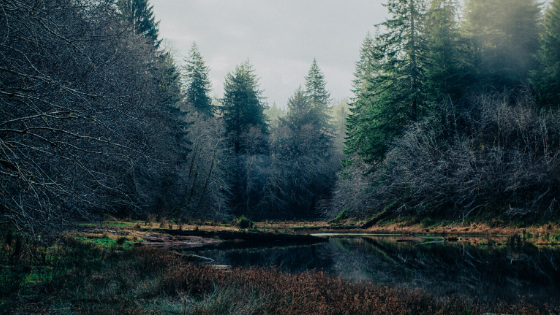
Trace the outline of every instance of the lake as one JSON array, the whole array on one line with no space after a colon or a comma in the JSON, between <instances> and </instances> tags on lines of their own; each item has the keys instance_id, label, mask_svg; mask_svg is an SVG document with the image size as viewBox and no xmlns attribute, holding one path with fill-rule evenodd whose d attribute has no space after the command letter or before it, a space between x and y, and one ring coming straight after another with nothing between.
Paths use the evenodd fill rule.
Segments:
<instances>
[{"instance_id":1,"label":"lake","mask_svg":"<svg viewBox=\"0 0 560 315\"><path fill-rule=\"evenodd\" d=\"M403 286L420 289L439 297L454 295L472 301L476 299L493 303L499 300L514 302L524 299L528 302L538 305L560 305L560 248L556 246L536 246L519 238L478 236L460 236L458 241L447 241L440 237L388 235L342 234L321 234L330 238L328 242L309 245L288 245L284 244L248 245L241 242L228 242L191 249L184 252L212 258L217 265L224 265L250 267L256 266L263 267L273 266L286 272L295 273L307 270L319 270L356 282L364 281L393 286Z\"/></svg>"}]
</instances>

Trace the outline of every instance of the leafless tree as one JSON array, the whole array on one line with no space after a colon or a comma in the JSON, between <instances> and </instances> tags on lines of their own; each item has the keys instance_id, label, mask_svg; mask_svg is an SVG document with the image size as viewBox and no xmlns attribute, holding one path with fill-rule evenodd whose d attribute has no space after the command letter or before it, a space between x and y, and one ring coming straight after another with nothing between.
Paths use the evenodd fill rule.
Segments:
<instances>
[{"instance_id":1,"label":"leafless tree","mask_svg":"<svg viewBox=\"0 0 560 315\"><path fill-rule=\"evenodd\" d=\"M227 148L227 140L224 136L224 126L220 120L197 113L193 108L186 117L186 121L190 126L187 138L190 150L187 156L181 175L183 183L182 199L176 210L179 216L205 217L222 218L228 216L228 210L229 184L227 174L231 161Z\"/></svg>"},{"instance_id":2,"label":"leafless tree","mask_svg":"<svg viewBox=\"0 0 560 315\"><path fill-rule=\"evenodd\" d=\"M157 72L157 52L144 41L121 25L116 18L112 1L62 0L7 0L0 2L0 119L0 221L13 223L20 230L34 236L62 231L67 225L78 220L91 219L93 215L108 211L128 211L145 209L153 204L154 195L147 197L145 186L155 184L148 174L171 173L172 155L177 154L170 136L182 127L169 123L172 119L159 104L153 78Z\"/></svg>"}]
</instances>

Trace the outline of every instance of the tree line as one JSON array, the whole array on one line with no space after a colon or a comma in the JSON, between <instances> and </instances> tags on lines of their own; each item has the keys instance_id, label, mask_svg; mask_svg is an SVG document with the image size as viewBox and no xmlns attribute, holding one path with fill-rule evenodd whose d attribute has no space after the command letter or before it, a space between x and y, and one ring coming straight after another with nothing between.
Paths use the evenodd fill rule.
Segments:
<instances>
[{"instance_id":1,"label":"tree line","mask_svg":"<svg viewBox=\"0 0 560 315\"><path fill-rule=\"evenodd\" d=\"M138 217L154 214L164 217L218 219L244 215L254 219L281 219L331 217L343 210L357 217L394 213L469 215L491 213L520 216L536 212L551 216L558 211L559 136L558 115L560 48L560 0L544 6L533 0L469 0L461 11L453 0L388 0L386 5L391 17L379 25L375 34L366 36L356 68L352 99L334 104L316 59L283 110L267 104L252 64L242 61L225 77L223 98L212 99L209 68L195 43L181 68L170 53L161 48L157 23L148 0L7 0L1 2L0 60L0 223L9 224L30 236L51 235L79 222L98 219L105 214Z\"/></svg>"},{"instance_id":2,"label":"tree line","mask_svg":"<svg viewBox=\"0 0 560 315\"><path fill-rule=\"evenodd\" d=\"M339 176L333 197L325 208L326 216L333 217L343 209L353 216L380 218L389 214L411 214L415 216L448 216L464 219L470 216L511 218L537 214L544 217L558 214L559 170L558 116L560 89L560 1L555 0L546 5L533 0L468 0L462 9L454 0L389 0L386 5L391 17L379 24L375 36L368 35L363 42L360 59L356 65L351 113L347 122L346 152L349 156Z\"/></svg>"},{"instance_id":3,"label":"tree line","mask_svg":"<svg viewBox=\"0 0 560 315\"><path fill-rule=\"evenodd\" d=\"M264 111L269 110L253 68L248 62L240 63L225 79L223 99L212 99L208 68L195 44L183 66L178 68L171 54L160 47L158 25L148 0L40 0L8 0L1 2L0 59L0 223L9 224L31 237L52 235L80 222L99 219L104 215L139 217L154 214L164 217L218 219L244 215L255 219L272 218L315 217L315 204L330 193L339 165L340 149L335 149L335 140L341 143L340 131L330 125L330 98L322 72L314 60L305 81L305 88L298 89L290 100L287 114L271 125Z\"/></svg>"}]
</instances>

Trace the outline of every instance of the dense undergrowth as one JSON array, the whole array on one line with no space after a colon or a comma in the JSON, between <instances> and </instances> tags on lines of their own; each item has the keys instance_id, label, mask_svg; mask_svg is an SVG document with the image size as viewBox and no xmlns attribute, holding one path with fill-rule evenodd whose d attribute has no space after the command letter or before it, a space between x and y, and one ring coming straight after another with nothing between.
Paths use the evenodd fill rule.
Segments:
<instances>
[{"instance_id":1,"label":"dense undergrowth","mask_svg":"<svg viewBox=\"0 0 560 315\"><path fill-rule=\"evenodd\" d=\"M560 208L557 198L560 185L560 141L560 129L557 110L542 110L535 105L531 95L526 92L471 95L458 103L447 103L434 110L432 115L422 122L411 124L402 136L394 140L384 160L379 165L367 166L359 158L351 159L351 164L342 174L327 216L333 217L345 208L349 216L370 217L382 213L397 215L413 215L421 220L426 217L462 220L475 217L487 222L499 217L504 221L541 221L558 216Z\"/></svg>"},{"instance_id":2,"label":"dense undergrowth","mask_svg":"<svg viewBox=\"0 0 560 315\"><path fill-rule=\"evenodd\" d=\"M353 283L315 270L296 274L287 274L276 269L238 268L227 271L213 269L209 266L188 263L182 256L168 250L149 248L139 248L125 249L117 243L107 246L69 236L50 247L27 246L13 233L3 233L2 238L0 294L0 313L109 314L157 314L162 313L185 314L481 314L487 312L515 314L541 314L558 313L560 310L545 310L521 303L514 305L500 303L490 306L475 302L471 303L451 297L442 301L416 290L380 286L369 283Z\"/></svg>"}]
</instances>

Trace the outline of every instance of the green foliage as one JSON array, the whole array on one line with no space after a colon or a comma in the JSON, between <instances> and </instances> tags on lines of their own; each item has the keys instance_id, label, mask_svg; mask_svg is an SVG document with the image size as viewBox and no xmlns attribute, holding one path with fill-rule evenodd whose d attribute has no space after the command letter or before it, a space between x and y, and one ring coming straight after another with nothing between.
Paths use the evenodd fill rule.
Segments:
<instances>
[{"instance_id":1,"label":"green foliage","mask_svg":"<svg viewBox=\"0 0 560 315\"><path fill-rule=\"evenodd\" d=\"M427 109L424 95L425 75L424 65L426 61L425 38L422 32L424 28L423 24L425 1L421 0L410 0L404 1L390 0L386 6L392 18L378 25L386 29L385 33L380 34L373 40L368 36L363 43L360 60L357 64L354 83L355 95L353 102L354 107L348 121L346 147L346 154L359 154L366 162L371 163L382 160L391 140L400 135L404 127L411 121L416 121Z\"/></svg>"},{"instance_id":2,"label":"green foliage","mask_svg":"<svg viewBox=\"0 0 560 315\"><path fill-rule=\"evenodd\" d=\"M299 130L303 126L307 124L318 125L317 118L312 110L310 100L305 94L305 93L300 86L289 99L287 104L288 110L285 119L280 119L281 122L289 127L294 130Z\"/></svg>"},{"instance_id":3,"label":"green foliage","mask_svg":"<svg viewBox=\"0 0 560 315\"><path fill-rule=\"evenodd\" d=\"M524 83L528 77L530 70L535 69L536 64L534 56L537 52L539 32L539 23L541 15L540 8L540 3L535 0L471 0L466 3L464 16L466 21L461 27L464 33L472 42L472 49L473 61L476 73L477 86L487 89L500 89L504 86L517 86Z\"/></svg>"},{"instance_id":4,"label":"green foliage","mask_svg":"<svg viewBox=\"0 0 560 315\"><path fill-rule=\"evenodd\" d=\"M332 223L330 224L335 224L339 223L343 220L347 219L348 217L349 212L346 208L345 210L341 211L335 218L328 222Z\"/></svg>"},{"instance_id":5,"label":"green foliage","mask_svg":"<svg viewBox=\"0 0 560 315\"><path fill-rule=\"evenodd\" d=\"M239 153L245 144L242 139L243 133L248 132L251 127L255 127L262 133L267 133L268 129L266 116L264 114L264 110L266 105L259 89L258 80L251 65L248 61L236 66L235 70L227 74L224 84L224 98L222 99L223 105L221 109L226 130L226 134L230 135L233 139L234 148L236 153Z\"/></svg>"},{"instance_id":6,"label":"green foliage","mask_svg":"<svg viewBox=\"0 0 560 315\"><path fill-rule=\"evenodd\" d=\"M545 13L543 26L544 30L540 36L540 48L536 56L540 64L540 68L536 71L532 72L531 81L537 93L537 97L541 104L546 104L555 105L559 104L560 96L560 0L553 0L550 4Z\"/></svg>"},{"instance_id":7,"label":"green foliage","mask_svg":"<svg viewBox=\"0 0 560 315\"><path fill-rule=\"evenodd\" d=\"M264 110L265 115L269 118L272 125L277 125L280 119L285 117L287 113L285 112L287 111L282 108L278 107L275 102L274 102L272 106L268 107Z\"/></svg>"},{"instance_id":8,"label":"green foliage","mask_svg":"<svg viewBox=\"0 0 560 315\"><path fill-rule=\"evenodd\" d=\"M235 220L235 225L242 229L247 229L253 227L253 223L254 224L251 220L247 218L242 215L242 216Z\"/></svg>"},{"instance_id":9,"label":"green foliage","mask_svg":"<svg viewBox=\"0 0 560 315\"><path fill-rule=\"evenodd\" d=\"M100 238L96 238L76 237L76 240L89 244L92 244L106 250L118 250L129 249L134 247L134 242L129 240L125 237L121 237L116 239L106 236Z\"/></svg>"},{"instance_id":10,"label":"green foliage","mask_svg":"<svg viewBox=\"0 0 560 315\"><path fill-rule=\"evenodd\" d=\"M210 69L206 66L195 42L193 44L189 56L185 61L186 64L183 66L184 74L184 79L186 86L186 102L191 105L199 112L211 117L214 113L214 107L212 104L212 99L207 95L211 90L211 83L209 77L208 77Z\"/></svg>"},{"instance_id":11,"label":"green foliage","mask_svg":"<svg viewBox=\"0 0 560 315\"><path fill-rule=\"evenodd\" d=\"M158 40L159 27L159 22L156 22L153 13L153 6L150 6L148 0L118 0L117 2L118 14L121 19L136 31L136 33L146 38L147 42L157 48L160 44L162 40Z\"/></svg>"},{"instance_id":12,"label":"green foliage","mask_svg":"<svg viewBox=\"0 0 560 315\"><path fill-rule=\"evenodd\" d=\"M424 227L428 227L434 225L435 222L436 221L429 217L424 218L421 222L421 226Z\"/></svg>"},{"instance_id":13,"label":"green foliage","mask_svg":"<svg viewBox=\"0 0 560 315\"><path fill-rule=\"evenodd\" d=\"M330 124L330 110L329 106L330 102L330 94L326 89L326 83L324 75L318 66L316 60L314 59L307 76L305 78L305 92L304 94L308 101L308 104L298 104L301 108L299 113L294 111L291 116L301 114L306 115L309 122L316 130L320 130L326 133L330 133L332 128ZM302 101L304 99L298 96L298 101ZM301 90L301 89L296 92L295 98ZM290 109L290 101L288 106ZM299 106L294 104L291 106ZM294 98L292 101L296 101Z\"/></svg>"},{"instance_id":14,"label":"green foliage","mask_svg":"<svg viewBox=\"0 0 560 315\"><path fill-rule=\"evenodd\" d=\"M472 70L470 56L469 46L467 40L461 35L457 19L455 2L448 0L432 0L429 9L426 14L424 22L425 26L426 59L425 70L425 91L426 97L429 102L439 102L443 101L447 98L456 99L460 98L464 93L466 89L472 82L471 74Z\"/></svg>"}]
</instances>

